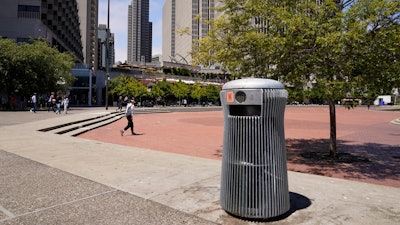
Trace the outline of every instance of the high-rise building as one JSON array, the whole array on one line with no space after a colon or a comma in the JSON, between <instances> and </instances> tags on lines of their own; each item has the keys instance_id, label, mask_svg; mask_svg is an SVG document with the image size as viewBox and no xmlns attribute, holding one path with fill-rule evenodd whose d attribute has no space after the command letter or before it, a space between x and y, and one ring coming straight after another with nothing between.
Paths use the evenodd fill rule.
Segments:
<instances>
[{"instance_id":1,"label":"high-rise building","mask_svg":"<svg viewBox=\"0 0 400 225\"><path fill-rule=\"evenodd\" d=\"M82 43L84 60L84 64L86 64L88 68L92 68L97 71L97 35L98 13L98 0L77 0L79 10L78 14L80 19L80 28L82 39Z\"/></svg>"},{"instance_id":2,"label":"high-rise building","mask_svg":"<svg viewBox=\"0 0 400 225\"><path fill-rule=\"evenodd\" d=\"M165 0L163 8L163 29L162 52L163 61L179 63L190 64L191 58L190 53L192 50L192 45L198 40L207 35L210 29L210 25L206 22L216 17L215 7L217 3L213 0Z\"/></svg>"},{"instance_id":3,"label":"high-rise building","mask_svg":"<svg viewBox=\"0 0 400 225\"><path fill-rule=\"evenodd\" d=\"M128 22L127 59L128 63L137 64L141 64L147 62L151 62L152 52L152 24L149 20L149 0L132 0L131 4L128 9Z\"/></svg>"},{"instance_id":4,"label":"high-rise building","mask_svg":"<svg viewBox=\"0 0 400 225\"><path fill-rule=\"evenodd\" d=\"M108 39L109 45L108 54L109 64L109 68L113 68L112 67L115 61L115 57L114 38L114 34L107 30L107 25L103 24L99 24L98 29L98 68L103 70L106 68L107 58L107 51L106 46L107 32L110 32L109 41Z\"/></svg>"},{"instance_id":5,"label":"high-rise building","mask_svg":"<svg viewBox=\"0 0 400 225\"><path fill-rule=\"evenodd\" d=\"M2 0L0 10L0 37L13 39L19 42L29 42L31 38L39 39L40 38L46 40L51 46L56 46L60 52L68 51L74 53L78 62L82 63L85 60L82 52L82 43L80 29L77 0L58 1L56 0Z\"/></svg>"}]
</instances>

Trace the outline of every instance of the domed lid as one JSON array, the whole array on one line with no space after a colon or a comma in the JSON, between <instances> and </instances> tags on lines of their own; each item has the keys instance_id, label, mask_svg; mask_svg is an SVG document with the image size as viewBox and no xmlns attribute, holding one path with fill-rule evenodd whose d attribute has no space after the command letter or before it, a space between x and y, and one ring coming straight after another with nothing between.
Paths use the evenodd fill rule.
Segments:
<instances>
[{"instance_id":1,"label":"domed lid","mask_svg":"<svg viewBox=\"0 0 400 225\"><path fill-rule=\"evenodd\" d=\"M260 78L244 78L240 79L231 81L228 82L223 85L222 90L231 89L284 89L284 85L276 80Z\"/></svg>"}]
</instances>

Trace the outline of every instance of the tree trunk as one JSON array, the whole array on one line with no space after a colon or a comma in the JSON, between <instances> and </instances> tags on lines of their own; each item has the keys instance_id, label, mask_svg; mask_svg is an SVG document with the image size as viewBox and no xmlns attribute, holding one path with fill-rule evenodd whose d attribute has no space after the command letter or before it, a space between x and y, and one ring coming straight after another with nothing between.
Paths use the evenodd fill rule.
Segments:
<instances>
[{"instance_id":1,"label":"tree trunk","mask_svg":"<svg viewBox=\"0 0 400 225\"><path fill-rule=\"evenodd\" d=\"M335 104L335 100L331 99L327 101L329 101L330 119L330 140L329 149L329 153L332 158L336 158L337 154L336 137L336 117Z\"/></svg>"}]
</instances>

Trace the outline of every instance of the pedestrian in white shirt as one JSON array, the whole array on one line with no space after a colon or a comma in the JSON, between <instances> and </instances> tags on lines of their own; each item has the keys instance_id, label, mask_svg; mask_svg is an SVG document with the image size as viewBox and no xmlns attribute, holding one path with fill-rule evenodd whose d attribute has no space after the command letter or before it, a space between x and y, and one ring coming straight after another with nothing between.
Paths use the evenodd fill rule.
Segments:
<instances>
[{"instance_id":1,"label":"pedestrian in white shirt","mask_svg":"<svg viewBox=\"0 0 400 225\"><path fill-rule=\"evenodd\" d=\"M132 97L131 102L127 104L126 109L126 113L125 113L128 123L124 129L120 131L121 136L123 136L125 131L129 129L130 128L132 135L137 135L134 131L133 117L134 111L135 105L134 107L135 101Z\"/></svg>"},{"instance_id":2,"label":"pedestrian in white shirt","mask_svg":"<svg viewBox=\"0 0 400 225\"><path fill-rule=\"evenodd\" d=\"M64 108L64 113L67 114L68 107L69 101L69 100L68 96L64 96L64 98L62 102L62 104Z\"/></svg>"},{"instance_id":3,"label":"pedestrian in white shirt","mask_svg":"<svg viewBox=\"0 0 400 225\"><path fill-rule=\"evenodd\" d=\"M37 102L36 93L34 93L31 98L31 102L32 106L30 111L36 113L36 106Z\"/></svg>"}]
</instances>

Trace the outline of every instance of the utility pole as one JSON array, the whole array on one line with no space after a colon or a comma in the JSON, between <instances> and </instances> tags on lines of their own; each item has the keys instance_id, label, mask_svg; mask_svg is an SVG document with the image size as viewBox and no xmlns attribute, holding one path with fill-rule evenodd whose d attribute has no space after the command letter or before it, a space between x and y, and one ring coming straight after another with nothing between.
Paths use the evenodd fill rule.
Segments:
<instances>
[{"instance_id":1,"label":"utility pole","mask_svg":"<svg viewBox=\"0 0 400 225\"><path fill-rule=\"evenodd\" d=\"M109 55L109 40L110 28L109 24L110 12L110 0L108 0L107 20L106 38L106 92L105 107L107 111L108 109L108 89L110 76L109 71L110 68L109 67L110 62Z\"/></svg>"}]
</instances>

